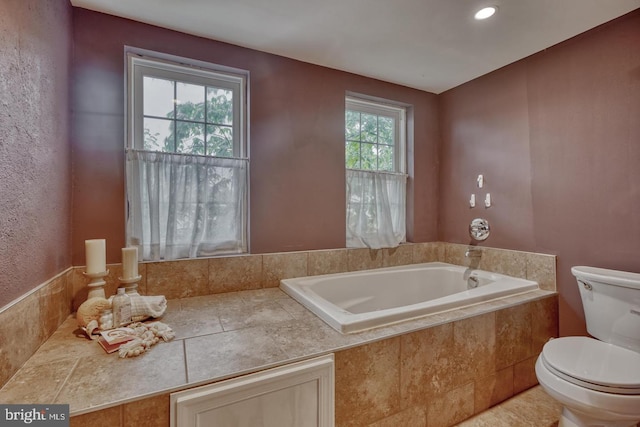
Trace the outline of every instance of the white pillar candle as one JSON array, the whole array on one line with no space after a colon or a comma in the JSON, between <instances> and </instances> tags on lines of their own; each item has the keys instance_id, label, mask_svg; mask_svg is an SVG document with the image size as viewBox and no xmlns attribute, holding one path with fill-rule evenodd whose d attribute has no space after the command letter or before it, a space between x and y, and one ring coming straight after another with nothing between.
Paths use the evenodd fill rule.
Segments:
<instances>
[{"instance_id":1,"label":"white pillar candle","mask_svg":"<svg viewBox=\"0 0 640 427\"><path fill-rule=\"evenodd\" d=\"M86 259L86 273L90 274L99 273L106 271L106 243L105 239L91 239L85 241Z\"/></svg>"},{"instance_id":2,"label":"white pillar candle","mask_svg":"<svg viewBox=\"0 0 640 427\"><path fill-rule=\"evenodd\" d=\"M122 253L123 279L132 279L138 277L138 252L137 247L129 247L125 248L122 248Z\"/></svg>"}]
</instances>

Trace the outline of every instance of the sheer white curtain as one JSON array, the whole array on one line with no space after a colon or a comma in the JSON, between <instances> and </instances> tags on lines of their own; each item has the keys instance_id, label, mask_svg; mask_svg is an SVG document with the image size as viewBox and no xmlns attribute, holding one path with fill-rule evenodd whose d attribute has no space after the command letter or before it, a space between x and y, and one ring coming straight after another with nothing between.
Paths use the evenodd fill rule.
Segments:
<instances>
[{"instance_id":1,"label":"sheer white curtain","mask_svg":"<svg viewBox=\"0 0 640 427\"><path fill-rule=\"evenodd\" d=\"M128 149L126 155L127 181L127 245L138 246L143 260L167 260L190 257L207 256L224 253L238 253L246 251L246 213L248 160L141 151Z\"/></svg>"},{"instance_id":2,"label":"sheer white curtain","mask_svg":"<svg viewBox=\"0 0 640 427\"><path fill-rule=\"evenodd\" d=\"M395 247L406 240L406 175L399 173L375 172L346 169L347 191L347 212L346 216L347 230L347 247L368 247L374 249L386 247Z\"/></svg>"}]
</instances>

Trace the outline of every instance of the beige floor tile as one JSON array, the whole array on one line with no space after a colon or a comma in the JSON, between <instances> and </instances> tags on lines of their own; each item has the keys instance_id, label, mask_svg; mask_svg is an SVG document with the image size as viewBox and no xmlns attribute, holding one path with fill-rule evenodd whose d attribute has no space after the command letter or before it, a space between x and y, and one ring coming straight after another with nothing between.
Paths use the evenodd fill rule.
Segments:
<instances>
[{"instance_id":1,"label":"beige floor tile","mask_svg":"<svg viewBox=\"0 0 640 427\"><path fill-rule=\"evenodd\" d=\"M426 412L426 408L422 406L415 406L386 418L375 422L369 425L368 427L397 427L401 426L406 427L423 427L427 426Z\"/></svg>"},{"instance_id":2,"label":"beige floor tile","mask_svg":"<svg viewBox=\"0 0 640 427\"><path fill-rule=\"evenodd\" d=\"M504 409L516 414L525 422L529 423L534 426L549 426L558 420L562 408L560 404L549 396L539 385L521 393L516 396L517 398L511 399L505 402L501 405Z\"/></svg>"},{"instance_id":3,"label":"beige floor tile","mask_svg":"<svg viewBox=\"0 0 640 427\"><path fill-rule=\"evenodd\" d=\"M515 396L508 400L459 424L459 426L466 427L540 427L556 427L561 411L561 406L556 401L546 394L540 386L536 386Z\"/></svg>"},{"instance_id":4,"label":"beige floor tile","mask_svg":"<svg viewBox=\"0 0 640 427\"><path fill-rule=\"evenodd\" d=\"M496 408L489 410L458 424L459 427L520 427L523 425L521 419L516 414L501 408L496 407Z\"/></svg>"}]
</instances>

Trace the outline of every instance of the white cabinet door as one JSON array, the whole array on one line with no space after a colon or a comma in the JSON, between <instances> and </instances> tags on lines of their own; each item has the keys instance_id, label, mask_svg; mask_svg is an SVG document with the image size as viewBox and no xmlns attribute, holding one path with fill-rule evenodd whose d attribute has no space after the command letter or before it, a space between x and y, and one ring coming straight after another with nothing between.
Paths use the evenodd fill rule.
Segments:
<instances>
[{"instance_id":1,"label":"white cabinet door","mask_svg":"<svg viewBox=\"0 0 640 427\"><path fill-rule=\"evenodd\" d=\"M205 386L171 394L171 427L334 427L334 371L333 354L255 373Z\"/></svg>"}]
</instances>

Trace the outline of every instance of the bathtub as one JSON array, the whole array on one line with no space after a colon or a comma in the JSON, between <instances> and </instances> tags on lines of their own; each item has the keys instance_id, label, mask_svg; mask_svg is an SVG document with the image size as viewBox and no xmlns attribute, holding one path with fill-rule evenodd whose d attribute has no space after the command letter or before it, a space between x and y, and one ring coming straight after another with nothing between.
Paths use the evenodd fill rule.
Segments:
<instances>
[{"instance_id":1,"label":"bathtub","mask_svg":"<svg viewBox=\"0 0 640 427\"><path fill-rule=\"evenodd\" d=\"M480 270L473 270L447 263L434 262L345 273L285 279L281 280L280 288L339 332L344 333L351 333L382 326L439 312L529 291L540 288L536 282Z\"/></svg>"}]
</instances>

